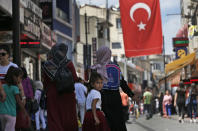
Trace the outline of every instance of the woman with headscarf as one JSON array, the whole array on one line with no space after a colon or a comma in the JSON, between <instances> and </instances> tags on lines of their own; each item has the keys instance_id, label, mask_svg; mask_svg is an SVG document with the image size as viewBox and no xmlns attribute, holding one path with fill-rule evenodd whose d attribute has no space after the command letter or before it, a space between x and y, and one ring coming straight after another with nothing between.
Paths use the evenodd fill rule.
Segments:
<instances>
[{"instance_id":1,"label":"woman with headscarf","mask_svg":"<svg viewBox=\"0 0 198 131\"><path fill-rule=\"evenodd\" d=\"M47 115L49 131L78 131L77 117L76 112L76 101L74 91L74 87L71 87L73 90L69 92L61 93L60 95L59 91L58 86L61 86L55 81L56 79L56 74L61 67L61 65L65 66L72 74L73 80L77 82L77 77L75 69L73 63L69 60L68 60L66 55L68 50L68 46L62 43L61 44L57 44L53 46L51 50L48 54L48 60L44 63L42 67L43 71L43 79L44 89L46 90L47 100L47 111L48 115ZM68 84L70 81L66 80L63 84L63 86Z\"/></svg>"},{"instance_id":2,"label":"woman with headscarf","mask_svg":"<svg viewBox=\"0 0 198 131\"><path fill-rule=\"evenodd\" d=\"M102 109L105 114L106 117L110 128L111 128L111 131L127 131L123 115L122 107L122 103L121 98L119 91L120 81L120 70L119 66L111 62L111 51L108 47L104 46L102 46L96 53L97 60L97 64L93 66L92 65L92 70L95 70L102 75L104 84L103 88L101 92L102 100Z\"/></svg>"}]
</instances>

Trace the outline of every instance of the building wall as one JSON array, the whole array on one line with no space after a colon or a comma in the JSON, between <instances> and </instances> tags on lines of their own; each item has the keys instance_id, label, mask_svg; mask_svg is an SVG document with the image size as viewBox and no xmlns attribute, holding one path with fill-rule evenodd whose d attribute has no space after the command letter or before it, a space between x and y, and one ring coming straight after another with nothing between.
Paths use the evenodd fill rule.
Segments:
<instances>
[{"instance_id":1,"label":"building wall","mask_svg":"<svg viewBox=\"0 0 198 131\"><path fill-rule=\"evenodd\" d=\"M124 50L123 35L121 26L119 27L121 28L117 28L117 19L120 19L120 13L119 11L115 11L111 10L110 13L110 20L109 18L110 23L114 24L112 25L114 26L110 27L110 47L112 51L112 55L115 56L117 56L118 61L120 61L121 60L123 55L125 54ZM119 42L121 46L121 48L116 49L112 47L112 44L117 42L118 42ZM121 24L121 22L120 20L120 26Z\"/></svg>"},{"instance_id":2,"label":"building wall","mask_svg":"<svg viewBox=\"0 0 198 131\"><path fill-rule=\"evenodd\" d=\"M73 24L73 19L74 19L72 14L74 6L72 6L72 1L74 0L57 0L52 4L54 4L53 9L53 29L56 33L57 37L57 43L66 43L64 44L68 45L68 53L67 55L69 59L74 60L73 55L74 41L73 32L75 31L72 24Z\"/></svg>"}]
</instances>

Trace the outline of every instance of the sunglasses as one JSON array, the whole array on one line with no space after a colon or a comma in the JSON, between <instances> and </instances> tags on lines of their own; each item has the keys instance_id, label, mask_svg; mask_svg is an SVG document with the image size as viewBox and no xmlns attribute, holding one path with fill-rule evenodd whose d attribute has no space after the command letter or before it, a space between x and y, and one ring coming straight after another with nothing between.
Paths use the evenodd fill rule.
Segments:
<instances>
[{"instance_id":1,"label":"sunglasses","mask_svg":"<svg viewBox=\"0 0 198 131\"><path fill-rule=\"evenodd\" d=\"M4 56L8 53L0 53L0 56Z\"/></svg>"}]
</instances>

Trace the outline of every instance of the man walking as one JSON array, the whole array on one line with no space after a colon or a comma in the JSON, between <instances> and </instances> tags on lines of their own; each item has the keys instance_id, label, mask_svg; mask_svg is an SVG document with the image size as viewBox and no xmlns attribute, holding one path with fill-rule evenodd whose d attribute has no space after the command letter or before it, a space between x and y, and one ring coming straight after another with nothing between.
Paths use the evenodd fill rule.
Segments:
<instances>
[{"instance_id":1,"label":"man walking","mask_svg":"<svg viewBox=\"0 0 198 131\"><path fill-rule=\"evenodd\" d=\"M146 118L147 120L151 118L152 116L151 102L152 98L152 94L150 90L150 88L146 88L146 90L143 95L144 106L144 110L146 115Z\"/></svg>"}]
</instances>

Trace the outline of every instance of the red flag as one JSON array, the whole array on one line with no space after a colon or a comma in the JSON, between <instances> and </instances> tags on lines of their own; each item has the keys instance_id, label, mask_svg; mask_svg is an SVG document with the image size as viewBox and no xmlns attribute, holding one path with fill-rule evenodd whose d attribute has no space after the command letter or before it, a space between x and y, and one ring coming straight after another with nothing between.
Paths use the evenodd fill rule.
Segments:
<instances>
[{"instance_id":1,"label":"red flag","mask_svg":"<svg viewBox=\"0 0 198 131\"><path fill-rule=\"evenodd\" d=\"M121 18L123 34L124 39L125 53L126 57L130 57L147 55L156 54L161 54L162 52L162 42L163 44L162 29L161 22L160 5L159 0L120 0L120 6Z\"/></svg>"}]
</instances>

